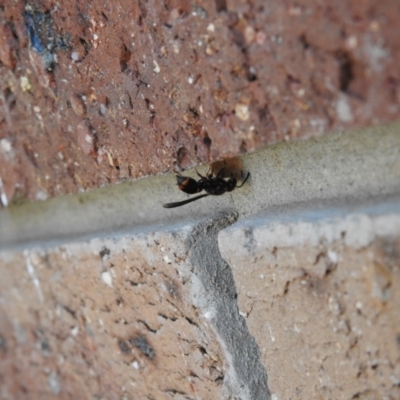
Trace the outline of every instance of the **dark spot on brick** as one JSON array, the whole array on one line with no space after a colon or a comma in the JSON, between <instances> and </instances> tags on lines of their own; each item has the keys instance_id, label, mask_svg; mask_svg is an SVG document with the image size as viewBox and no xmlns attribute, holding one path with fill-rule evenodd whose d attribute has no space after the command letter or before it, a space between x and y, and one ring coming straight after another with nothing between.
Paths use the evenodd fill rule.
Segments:
<instances>
[{"instance_id":1,"label":"dark spot on brick","mask_svg":"<svg viewBox=\"0 0 400 400\"><path fill-rule=\"evenodd\" d=\"M108 247L103 246L103 247L99 254L101 258L105 258L103 257L108 256L110 255L110 249L106 248Z\"/></svg>"},{"instance_id":2,"label":"dark spot on brick","mask_svg":"<svg viewBox=\"0 0 400 400\"><path fill-rule=\"evenodd\" d=\"M212 141L207 134L206 135L203 139L203 143L209 148L211 146L212 142Z\"/></svg>"},{"instance_id":3,"label":"dark spot on brick","mask_svg":"<svg viewBox=\"0 0 400 400\"><path fill-rule=\"evenodd\" d=\"M218 12L223 12L227 11L227 7L226 0L215 0L216 10Z\"/></svg>"},{"instance_id":4,"label":"dark spot on brick","mask_svg":"<svg viewBox=\"0 0 400 400\"><path fill-rule=\"evenodd\" d=\"M285 295L288 293L289 289L290 282L288 280L285 285L284 292Z\"/></svg>"},{"instance_id":5,"label":"dark spot on brick","mask_svg":"<svg viewBox=\"0 0 400 400\"><path fill-rule=\"evenodd\" d=\"M179 289L178 288L176 284L171 280L170 280L165 283L166 287L167 290L170 295L176 299L179 299L180 297Z\"/></svg>"},{"instance_id":6,"label":"dark spot on brick","mask_svg":"<svg viewBox=\"0 0 400 400\"><path fill-rule=\"evenodd\" d=\"M124 304L124 299L122 297L118 297L116 300L116 304L119 306Z\"/></svg>"},{"instance_id":7,"label":"dark spot on brick","mask_svg":"<svg viewBox=\"0 0 400 400\"><path fill-rule=\"evenodd\" d=\"M49 355L51 352L51 347L49 343L47 338L45 337L43 332L41 330L37 330L35 333L36 336L38 340L40 349L44 355Z\"/></svg>"},{"instance_id":8,"label":"dark spot on brick","mask_svg":"<svg viewBox=\"0 0 400 400\"><path fill-rule=\"evenodd\" d=\"M255 245L254 232L252 227L247 227L244 229L244 233L246 240L244 247L250 252L254 249Z\"/></svg>"},{"instance_id":9,"label":"dark spot on brick","mask_svg":"<svg viewBox=\"0 0 400 400\"><path fill-rule=\"evenodd\" d=\"M88 43L85 39L81 38L79 38L79 41L82 45L85 50L86 54L85 55L91 50L91 46L90 43Z\"/></svg>"},{"instance_id":10,"label":"dark spot on brick","mask_svg":"<svg viewBox=\"0 0 400 400\"><path fill-rule=\"evenodd\" d=\"M146 329L152 333L156 333L157 331L157 330L150 327L150 325L146 322L142 320L138 320L138 322L142 323L146 328Z\"/></svg>"},{"instance_id":11,"label":"dark spot on brick","mask_svg":"<svg viewBox=\"0 0 400 400\"><path fill-rule=\"evenodd\" d=\"M146 356L148 358L153 359L155 356L155 351L153 347L149 344L146 338L140 335L138 335L130 339L128 339L128 342L133 346L140 350L142 354Z\"/></svg>"},{"instance_id":12,"label":"dark spot on brick","mask_svg":"<svg viewBox=\"0 0 400 400\"><path fill-rule=\"evenodd\" d=\"M131 58L132 54L132 52L127 48L125 44L123 44L121 45L120 54L120 64L121 72L123 72L127 70L128 68L128 63Z\"/></svg>"},{"instance_id":13,"label":"dark spot on brick","mask_svg":"<svg viewBox=\"0 0 400 400\"><path fill-rule=\"evenodd\" d=\"M186 148L182 146L182 147L179 148L177 152L177 159L179 164L180 164L187 154L188 153Z\"/></svg>"},{"instance_id":14,"label":"dark spot on brick","mask_svg":"<svg viewBox=\"0 0 400 400\"><path fill-rule=\"evenodd\" d=\"M118 345L120 349L123 353L127 354L131 352L131 348L130 347L126 342L127 341L122 340L118 340Z\"/></svg>"},{"instance_id":15,"label":"dark spot on brick","mask_svg":"<svg viewBox=\"0 0 400 400\"><path fill-rule=\"evenodd\" d=\"M76 316L76 312L72 309L69 307L65 305L62 305L62 308L67 312L75 319L77 318Z\"/></svg>"},{"instance_id":16,"label":"dark spot on brick","mask_svg":"<svg viewBox=\"0 0 400 400\"><path fill-rule=\"evenodd\" d=\"M23 149L25 154L31 163L34 167L39 168L39 166L37 162L34 151L32 149L31 145L28 143L24 143L23 145Z\"/></svg>"},{"instance_id":17,"label":"dark spot on brick","mask_svg":"<svg viewBox=\"0 0 400 400\"><path fill-rule=\"evenodd\" d=\"M247 67L247 79L249 82L253 82L257 80L258 78L256 74L255 69L251 67Z\"/></svg>"},{"instance_id":18,"label":"dark spot on brick","mask_svg":"<svg viewBox=\"0 0 400 400\"><path fill-rule=\"evenodd\" d=\"M197 323L195 322L191 319L187 317L185 317L185 318L189 324L193 325L197 327L198 327Z\"/></svg>"},{"instance_id":19,"label":"dark spot on brick","mask_svg":"<svg viewBox=\"0 0 400 400\"><path fill-rule=\"evenodd\" d=\"M242 155L243 154L247 152L247 145L245 141L243 140L241 143L239 151Z\"/></svg>"},{"instance_id":20,"label":"dark spot on brick","mask_svg":"<svg viewBox=\"0 0 400 400\"><path fill-rule=\"evenodd\" d=\"M345 52L338 52L336 55L339 65L339 85L340 91L345 92L345 93L349 91L349 87L351 83L354 78L353 64L351 60L349 55Z\"/></svg>"},{"instance_id":21,"label":"dark spot on brick","mask_svg":"<svg viewBox=\"0 0 400 400\"><path fill-rule=\"evenodd\" d=\"M139 18L139 25L143 24L142 23L141 21L147 17L147 7L146 5L147 1L143 0L139 0L140 17Z\"/></svg>"},{"instance_id":22,"label":"dark spot on brick","mask_svg":"<svg viewBox=\"0 0 400 400\"><path fill-rule=\"evenodd\" d=\"M106 21L108 21L109 20L107 16L104 12L101 12L101 14L105 20Z\"/></svg>"},{"instance_id":23,"label":"dark spot on brick","mask_svg":"<svg viewBox=\"0 0 400 400\"><path fill-rule=\"evenodd\" d=\"M10 88L6 88L4 91L4 97L7 105L10 111L11 111L15 108L16 102L16 97L15 95Z\"/></svg>"},{"instance_id":24,"label":"dark spot on brick","mask_svg":"<svg viewBox=\"0 0 400 400\"><path fill-rule=\"evenodd\" d=\"M304 49L307 50L310 46L309 42L308 42L306 37L304 34L299 37L299 40Z\"/></svg>"},{"instance_id":25,"label":"dark spot on brick","mask_svg":"<svg viewBox=\"0 0 400 400\"><path fill-rule=\"evenodd\" d=\"M0 336L0 350L4 353L8 352L7 351L7 342L6 338L5 338L2 336Z\"/></svg>"}]
</instances>

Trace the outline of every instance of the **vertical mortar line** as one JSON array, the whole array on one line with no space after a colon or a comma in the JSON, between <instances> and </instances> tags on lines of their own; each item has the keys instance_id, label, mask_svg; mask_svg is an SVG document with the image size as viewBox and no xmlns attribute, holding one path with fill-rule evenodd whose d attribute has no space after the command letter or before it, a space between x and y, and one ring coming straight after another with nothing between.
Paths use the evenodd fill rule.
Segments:
<instances>
[{"instance_id":1,"label":"vertical mortar line","mask_svg":"<svg viewBox=\"0 0 400 400\"><path fill-rule=\"evenodd\" d=\"M225 213L200 223L194 227L187 240L186 245L189 251L189 260L194 269L194 273L201 283L201 288L196 287L195 299L204 316L213 328L224 351L228 364L228 371L225 381L226 386L230 393L235 399L248 400L270 400L271 396L268 386L268 379L266 370L261 361L261 352L255 340L251 335L244 319L239 313L237 302L236 286L230 266L221 256L218 245L218 232L237 221L237 213Z\"/></svg>"}]
</instances>

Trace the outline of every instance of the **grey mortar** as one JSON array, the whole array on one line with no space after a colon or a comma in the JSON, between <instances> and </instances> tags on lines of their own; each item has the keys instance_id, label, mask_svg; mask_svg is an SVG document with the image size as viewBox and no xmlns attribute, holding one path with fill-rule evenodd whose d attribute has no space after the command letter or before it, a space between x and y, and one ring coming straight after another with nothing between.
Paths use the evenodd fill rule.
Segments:
<instances>
[{"instance_id":1,"label":"grey mortar","mask_svg":"<svg viewBox=\"0 0 400 400\"><path fill-rule=\"evenodd\" d=\"M231 398L243 400L269 400L271 396L268 386L267 373L261 361L261 354L258 346L249 331L244 318L240 315L237 303L237 297L235 281L230 267L226 261L222 258L218 246L218 232L237 221L237 213L219 213L217 216L197 224L187 238L186 245L189 251L189 260L193 268L193 272L199 281L199 285L194 285L193 296L196 306L200 308L213 328L225 353L228 364L228 372L225 378L225 384Z\"/></svg>"}]
</instances>

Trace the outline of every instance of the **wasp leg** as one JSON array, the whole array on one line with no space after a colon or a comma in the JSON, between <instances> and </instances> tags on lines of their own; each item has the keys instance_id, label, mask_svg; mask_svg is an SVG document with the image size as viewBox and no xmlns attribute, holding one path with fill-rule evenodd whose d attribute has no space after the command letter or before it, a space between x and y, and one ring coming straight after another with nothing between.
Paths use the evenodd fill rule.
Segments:
<instances>
[{"instance_id":1,"label":"wasp leg","mask_svg":"<svg viewBox=\"0 0 400 400\"><path fill-rule=\"evenodd\" d=\"M203 179L207 179L207 177L200 174L197 170L197 168L195 168L195 170L198 176Z\"/></svg>"},{"instance_id":2,"label":"wasp leg","mask_svg":"<svg viewBox=\"0 0 400 400\"><path fill-rule=\"evenodd\" d=\"M203 195L196 196L192 198L190 198L186 200L164 204L163 205L164 208L173 208L177 207L182 206L189 203L197 200L204 197L208 196L210 194L201 194Z\"/></svg>"}]
</instances>

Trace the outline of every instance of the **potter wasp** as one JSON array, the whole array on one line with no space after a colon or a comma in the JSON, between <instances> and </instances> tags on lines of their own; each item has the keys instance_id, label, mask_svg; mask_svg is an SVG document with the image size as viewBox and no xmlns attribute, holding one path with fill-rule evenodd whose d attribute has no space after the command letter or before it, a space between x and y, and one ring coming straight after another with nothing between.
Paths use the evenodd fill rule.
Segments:
<instances>
[{"instance_id":1,"label":"potter wasp","mask_svg":"<svg viewBox=\"0 0 400 400\"><path fill-rule=\"evenodd\" d=\"M251 174L249 172L240 185L237 184L237 179L233 176L232 176L226 180L220 176L224 172L224 168L222 168L215 177L211 172L204 176L199 173L196 168L196 173L201 178L196 181L194 178L178 175L176 176L179 189L188 194L193 194L198 193L204 190L206 193L181 201L169 203L163 205L164 208L172 208L179 207L210 195L221 195L227 192L231 192L236 188L240 188L245 184Z\"/></svg>"}]
</instances>

